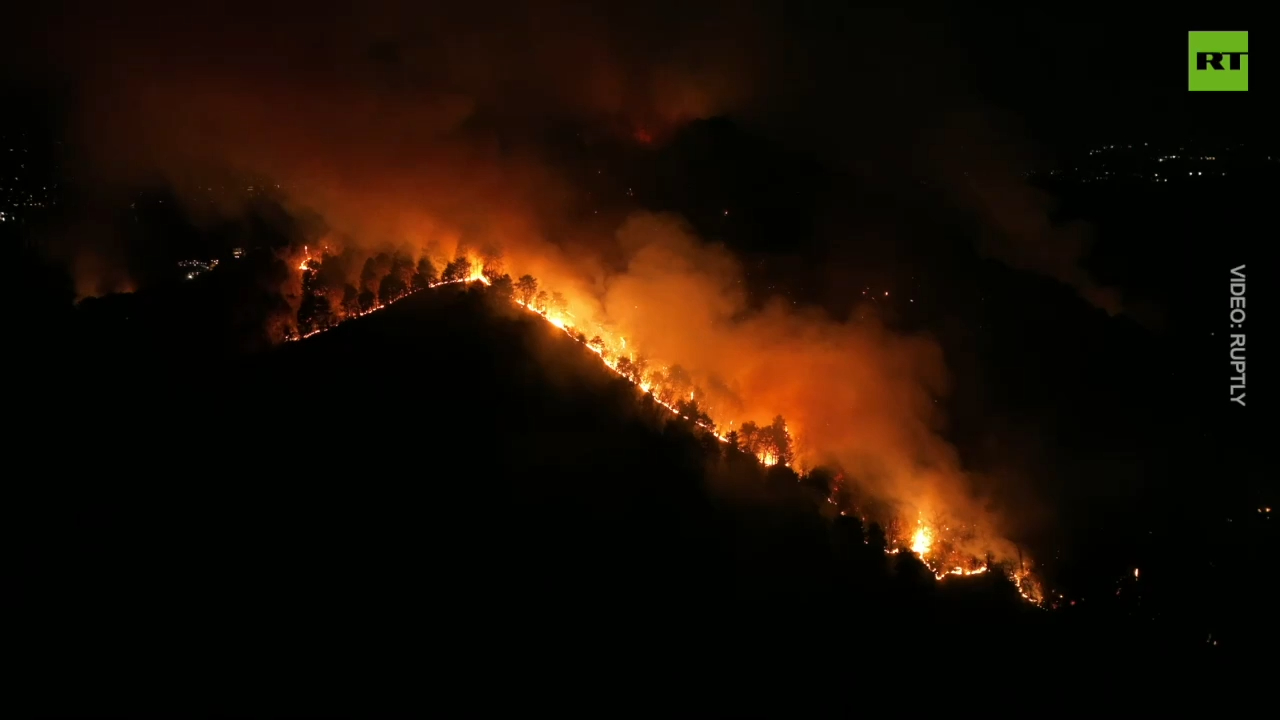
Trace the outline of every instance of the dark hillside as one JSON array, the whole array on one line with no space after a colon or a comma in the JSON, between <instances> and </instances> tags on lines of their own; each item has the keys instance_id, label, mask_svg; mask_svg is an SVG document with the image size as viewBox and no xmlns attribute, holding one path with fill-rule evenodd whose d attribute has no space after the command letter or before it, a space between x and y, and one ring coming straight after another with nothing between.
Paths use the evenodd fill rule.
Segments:
<instances>
[{"instance_id":1,"label":"dark hillside","mask_svg":"<svg viewBox=\"0 0 1280 720\"><path fill-rule=\"evenodd\" d=\"M548 325L475 289L444 288L412 296L381 312L195 380L180 383L164 367L85 382L104 406L126 408L132 422L84 427L73 452L58 456L60 511L40 518L35 581L24 589L44 639L41 657L104 692L138 698L134 676L184 692L229 672L265 677L273 698L318 681L348 702L355 683L392 674L416 677L426 691L484 695L483 702L516 702L485 687L573 682L597 687L616 682L657 703L670 696L696 701L680 680L729 682L734 690L825 698L823 689L850 677L899 677L920 665L946 678L936 691L981 680L992 665L1033 677L1066 669L1110 682L1140 683L1112 663L1132 663L1134 646L1102 623L1086 636L1060 616L1032 608L997 574L936 583L912 557L883 555L874 531L847 517L832 525L794 474L730 455L638 398L633 387L603 370L595 356ZM115 471L88 472L92 462Z\"/></svg>"}]
</instances>

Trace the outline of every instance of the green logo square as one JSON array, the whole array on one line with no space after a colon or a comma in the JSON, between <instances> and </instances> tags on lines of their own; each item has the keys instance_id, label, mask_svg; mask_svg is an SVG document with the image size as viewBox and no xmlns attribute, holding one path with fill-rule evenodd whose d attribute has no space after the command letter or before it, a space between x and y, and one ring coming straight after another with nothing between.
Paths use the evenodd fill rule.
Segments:
<instances>
[{"instance_id":1,"label":"green logo square","mask_svg":"<svg viewBox=\"0 0 1280 720\"><path fill-rule=\"evenodd\" d=\"M1248 32L1191 31L1189 35L1189 91L1248 91Z\"/></svg>"}]
</instances>

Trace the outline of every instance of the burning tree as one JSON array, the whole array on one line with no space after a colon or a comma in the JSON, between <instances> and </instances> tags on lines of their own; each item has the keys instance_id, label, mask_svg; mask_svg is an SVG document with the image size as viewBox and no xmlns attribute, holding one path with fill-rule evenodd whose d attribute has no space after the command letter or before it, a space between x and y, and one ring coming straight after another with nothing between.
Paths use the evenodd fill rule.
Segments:
<instances>
[{"instance_id":1,"label":"burning tree","mask_svg":"<svg viewBox=\"0 0 1280 720\"><path fill-rule=\"evenodd\" d=\"M353 285L349 283L343 285L342 294L341 306L344 316L350 317L358 314L360 310L359 305L359 290Z\"/></svg>"},{"instance_id":2,"label":"burning tree","mask_svg":"<svg viewBox=\"0 0 1280 720\"><path fill-rule=\"evenodd\" d=\"M741 451L741 438L737 430L730 430L724 437L724 439L730 449L734 451Z\"/></svg>"},{"instance_id":3,"label":"burning tree","mask_svg":"<svg viewBox=\"0 0 1280 720\"><path fill-rule=\"evenodd\" d=\"M503 274L492 277L490 289L500 297L506 300L510 300L514 297L515 291L515 286L511 277L507 274Z\"/></svg>"},{"instance_id":4,"label":"burning tree","mask_svg":"<svg viewBox=\"0 0 1280 720\"><path fill-rule=\"evenodd\" d=\"M331 326L335 321L330 303L327 297L309 291L305 293L298 311L297 320L299 334L306 335Z\"/></svg>"},{"instance_id":5,"label":"burning tree","mask_svg":"<svg viewBox=\"0 0 1280 720\"><path fill-rule=\"evenodd\" d=\"M360 276L360 290L365 291L376 292L378 282L380 275L374 257L366 258Z\"/></svg>"},{"instance_id":6,"label":"burning tree","mask_svg":"<svg viewBox=\"0 0 1280 720\"><path fill-rule=\"evenodd\" d=\"M742 424L738 433L741 443L740 448L751 455L759 456L761 453L760 435L761 435L758 425L753 421L749 421Z\"/></svg>"},{"instance_id":7,"label":"burning tree","mask_svg":"<svg viewBox=\"0 0 1280 720\"><path fill-rule=\"evenodd\" d=\"M659 388L660 398L663 402L670 404L688 397L693 390L693 380L683 367L677 364L670 367L664 372L659 371L654 373L654 385Z\"/></svg>"},{"instance_id":8,"label":"burning tree","mask_svg":"<svg viewBox=\"0 0 1280 720\"><path fill-rule=\"evenodd\" d=\"M436 282L438 278L435 267L428 258L424 257L417 262L415 270L410 279L410 288L414 291L426 289Z\"/></svg>"},{"instance_id":9,"label":"burning tree","mask_svg":"<svg viewBox=\"0 0 1280 720\"><path fill-rule=\"evenodd\" d=\"M633 382L641 385L644 381L648 367L648 361L643 355L635 354L631 360L634 375Z\"/></svg>"},{"instance_id":10,"label":"burning tree","mask_svg":"<svg viewBox=\"0 0 1280 720\"><path fill-rule=\"evenodd\" d=\"M446 265L441 276L442 282L457 282L467 279L470 275L470 263L465 256L460 255Z\"/></svg>"},{"instance_id":11,"label":"burning tree","mask_svg":"<svg viewBox=\"0 0 1280 720\"><path fill-rule=\"evenodd\" d=\"M526 274L520 277L516 284L517 295L520 302L529 307L538 291L538 284L536 279L531 275Z\"/></svg>"},{"instance_id":12,"label":"burning tree","mask_svg":"<svg viewBox=\"0 0 1280 720\"><path fill-rule=\"evenodd\" d=\"M767 429L768 448L772 455L774 464L787 465L789 466L794 458L794 454L791 437L785 421L781 415L777 415Z\"/></svg>"},{"instance_id":13,"label":"burning tree","mask_svg":"<svg viewBox=\"0 0 1280 720\"><path fill-rule=\"evenodd\" d=\"M406 268L396 265L389 274L383 277L379 285L378 294L379 302L384 305L391 303L403 296L408 290L408 285L405 281L403 272Z\"/></svg>"},{"instance_id":14,"label":"burning tree","mask_svg":"<svg viewBox=\"0 0 1280 720\"><path fill-rule=\"evenodd\" d=\"M778 414L770 425L763 427L752 421L743 423L735 436L741 449L755 456L768 465L790 465L794 457L792 439L782 416Z\"/></svg>"},{"instance_id":15,"label":"burning tree","mask_svg":"<svg viewBox=\"0 0 1280 720\"><path fill-rule=\"evenodd\" d=\"M497 278L505 273L505 264L502 252L493 248L482 253L482 263L481 274L486 277L491 278Z\"/></svg>"},{"instance_id":16,"label":"burning tree","mask_svg":"<svg viewBox=\"0 0 1280 720\"><path fill-rule=\"evenodd\" d=\"M714 432L715 427L712 420L699 406L696 400L688 399L682 399L676 403L675 409L680 416L708 429Z\"/></svg>"},{"instance_id":17,"label":"burning tree","mask_svg":"<svg viewBox=\"0 0 1280 720\"><path fill-rule=\"evenodd\" d=\"M634 383L638 382L639 376L631 359L625 356L618 359L616 366L617 372Z\"/></svg>"}]
</instances>

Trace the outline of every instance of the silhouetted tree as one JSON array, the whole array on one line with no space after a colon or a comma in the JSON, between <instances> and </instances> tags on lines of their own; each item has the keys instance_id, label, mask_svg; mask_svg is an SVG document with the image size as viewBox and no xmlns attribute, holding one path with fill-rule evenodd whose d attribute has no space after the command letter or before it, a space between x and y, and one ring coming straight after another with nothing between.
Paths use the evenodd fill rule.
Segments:
<instances>
[{"instance_id":1,"label":"silhouetted tree","mask_svg":"<svg viewBox=\"0 0 1280 720\"><path fill-rule=\"evenodd\" d=\"M411 279L411 287L415 290L425 289L439 280L434 266L428 258L424 257L418 260L416 267Z\"/></svg>"},{"instance_id":2,"label":"silhouetted tree","mask_svg":"<svg viewBox=\"0 0 1280 720\"><path fill-rule=\"evenodd\" d=\"M539 290L534 297L534 308L538 311L543 313L547 312L549 296L545 290Z\"/></svg>"},{"instance_id":3,"label":"silhouetted tree","mask_svg":"<svg viewBox=\"0 0 1280 720\"><path fill-rule=\"evenodd\" d=\"M630 358L624 356L619 359L616 365L617 371L623 376L634 381L634 367Z\"/></svg>"},{"instance_id":4,"label":"silhouetted tree","mask_svg":"<svg viewBox=\"0 0 1280 720\"><path fill-rule=\"evenodd\" d=\"M343 286L341 306L344 314L348 316L357 314L360 310L359 298L360 292L354 285L348 283Z\"/></svg>"},{"instance_id":5,"label":"silhouetted tree","mask_svg":"<svg viewBox=\"0 0 1280 720\"><path fill-rule=\"evenodd\" d=\"M504 299L509 300L514 296L515 290L514 284L512 278L507 274L502 274L491 278L491 291Z\"/></svg>"},{"instance_id":6,"label":"silhouetted tree","mask_svg":"<svg viewBox=\"0 0 1280 720\"><path fill-rule=\"evenodd\" d=\"M500 251L490 249L483 254L482 275L492 281L506 274L504 260Z\"/></svg>"},{"instance_id":7,"label":"silhouetted tree","mask_svg":"<svg viewBox=\"0 0 1280 720\"><path fill-rule=\"evenodd\" d=\"M834 487L834 473L825 468L816 468L805 475L803 481L805 486L811 489L821 498L826 499L832 494Z\"/></svg>"},{"instance_id":8,"label":"silhouetted tree","mask_svg":"<svg viewBox=\"0 0 1280 720\"><path fill-rule=\"evenodd\" d=\"M407 255L400 253L395 253L391 259L391 265L389 272L397 274L407 287L410 278L416 270L416 266L413 260Z\"/></svg>"},{"instance_id":9,"label":"silhouetted tree","mask_svg":"<svg viewBox=\"0 0 1280 720\"><path fill-rule=\"evenodd\" d=\"M567 302L563 294L557 291L551 293L548 304L551 310L560 313L564 313L567 309Z\"/></svg>"},{"instance_id":10,"label":"silhouetted tree","mask_svg":"<svg viewBox=\"0 0 1280 720\"><path fill-rule=\"evenodd\" d=\"M302 272L302 285L304 293L312 291L316 284L315 279L322 264L320 260L314 260L307 265L307 269Z\"/></svg>"},{"instance_id":11,"label":"silhouetted tree","mask_svg":"<svg viewBox=\"0 0 1280 720\"><path fill-rule=\"evenodd\" d=\"M715 428L714 424L709 416L703 411L695 400L681 399L676 402L675 409L680 416L687 419L691 422L698 424L713 432Z\"/></svg>"},{"instance_id":12,"label":"silhouetted tree","mask_svg":"<svg viewBox=\"0 0 1280 720\"><path fill-rule=\"evenodd\" d=\"M719 453L722 443L718 437L712 432L709 432L700 434L699 441L704 455L711 456Z\"/></svg>"},{"instance_id":13,"label":"silhouetted tree","mask_svg":"<svg viewBox=\"0 0 1280 720\"><path fill-rule=\"evenodd\" d=\"M737 430L730 430L725 436L727 446L727 450L735 452L741 451L741 438Z\"/></svg>"},{"instance_id":14,"label":"silhouetted tree","mask_svg":"<svg viewBox=\"0 0 1280 720\"><path fill-rule=\"evenodd\" d=\"M470 274L470 262L463 256L459 256L445 266L441 276L442 282L455 282L465 280Z\"/></svg>"},{"instance_id":15,"label":"silhouetted tree","mask_svg":"<svg viewBox=\"0 0 1280 720\"><path fill-rule=\"evenodd\" d=\"M347 268L340 258L325 254L319 263L310 265L316 270L311 284L318 294L322 293L330 297L334 302L335 310L340 309L341 299L346 279Z\"/></svg>"},{"instance_id":16,"label":"silhouetted tree","mask_svg":"<svg viewBox=\"0 0 1280 720\"><path fill-rule=\"evenodd\" d=\"M378 297L380 302L385 305L395 301L406 293L408 289L406 285L397 272L392 272L382 278L379 286Z\"/></svg>"},{"instance_id":17,"label":"silhouetted tree","mask_svg":"<svg viewBox=\"0 0 1280 720\"><path fill-rule=\"evenodd\" d=\"M376 303L376 296L372 291L366 290L360 293L358 299L358 305L361 312L368 312L374 308Z\"/></svg>"},{"instance_id":18,"label":"silhouetted tree","mask_svg":"<svg viewBox=\"0 0 1280 720\"><path fill-rule=\"evenodd\" d=\"M376 292L379 278L379 273L375 259L372 256L365 261L360 277L360 290L372 292Z\"/></svg>"},{"instance_id":19,"label":"silhouetted tree","mask_svg":"<svg viewBox=\"0 0 1280 720\"><path fill-rule=\"evenodd\" d=\"M312 293L305 293L298 312L298 329L301 334L307 334L315 330L323 329L330 326L333 321L330 304L327 298L323 296L318 296Z\"/></svg>"},{"instance_id":20,"label":"silhouetted tree","mask_svg":"<svg viewBox=\"0 0 1280 720\"><path fill-rule=\"evenodd\" d=\"M633 357L632 362L635 382L639 383L642 382L646 375L648 367L648 360L642 355L638 354Z\"/></svg>"},{"instance_id":21,"label":"silhouetted tree","mask_svg":"<svg viewBox=\"0 0 1280 720\"><path fill-rule=\"evenodd\" d=\"M605 347L605 343L601 336L595 335L586 343L599 352L603 352Z\"/></svg>"},{"instance_id":22,"label":"silhouetted tree","mask_svg":"<svg viewBox=\"0 0 1280 720\"><path fill-rule=\"evenodd\" d=\"M739 434L741 441L741 449L750 454L755 456L759 456L763 450L762 445L763 434L757 424L753 421L749 421L740 425Z\"/></svg>"},{"instance_id":23,"label":"silhouetted tree","mask_svg":"<svg viewBox=\"0 0 1280 720\"><path fill-rule=\"evenodd\" d=\"M573 336L575 340L581 343L586 344L587 340L585 334L580 331L574 331Z\"/></svg>"},{"instance_id":24,"label":"silhouetted tree","mask_svg":"<svg viewBox=\"0 0 1280 720\"><path fill-rule=\"evenodd\" d=\"M779 465L789 465L793 458L792 441L784 419L781 415L777 415L765 432L767 438L768 450L776 459Z\"/></svg>"},{"instance_id":25,"label":"silhouetted tree","mask_svg":"<svg viewBox=\"0 0 1280 720\"><path fill-rule=\"evenodd\" d=\"M516 288L519 300L527 306L530 306L538 290L538 285L537 280L532 276L527 274L520 277L516 283Z\"/></svg>"}]
</instances>

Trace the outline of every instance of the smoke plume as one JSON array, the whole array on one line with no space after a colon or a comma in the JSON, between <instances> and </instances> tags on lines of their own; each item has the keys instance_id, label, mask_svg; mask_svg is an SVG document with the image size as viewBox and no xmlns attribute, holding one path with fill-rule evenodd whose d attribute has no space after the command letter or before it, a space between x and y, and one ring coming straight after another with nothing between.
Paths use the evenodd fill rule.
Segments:
<instances>
[{"instance_id":1,"label":"smoke plume","mask_svg":"<svg viewBox=\"0 0 1280 720\"><path fill-rule=\"evenodd\" d=\"M882 325L871 307L857 308L851 317L837 319L778 300L757 311L748 309L740 266L725 248L704 243L677 217L644 213L630 216L617 232L618 245L628 254L624 270L605 274L597 292L570 308L577 316L617 330L654 366L680 365L690 376L699 405L718 421L722 433L740 427L745 420L766 423L780 413L798 442L798 463L803 466L836 465L876 496L896 502L908 518L948 516L953 523L979 522L990 529L993 519L972 499L955 450L941 438L942 420L938 404L948 391L948 377L940 347L930 337L898 335Z\"/></svg>"},{"instance_id":2,"label":"smoke plume","mask_svg":"<svg viewBox=\"0 0 1280 720\"><path fill-rule=\"evenodd\" d=\"M948 113L940 127L927 135L928 142L922 143L921 152L929 158L955 202L978 220L981 230L978 251L1017 270L1039 274L1067 285L1078 292L1084 300L1113 316L1123 311L1119 289L1099 285L1084 264L1092 239L1092 228L1084 222L1058 223L1053 217L1056 209L1052 197L1024 180L1028 170L1036 167L1039 156L1034 144L1018 135L1009 119L995 112L967 112Z\"/></svg>"}]
</instances>

